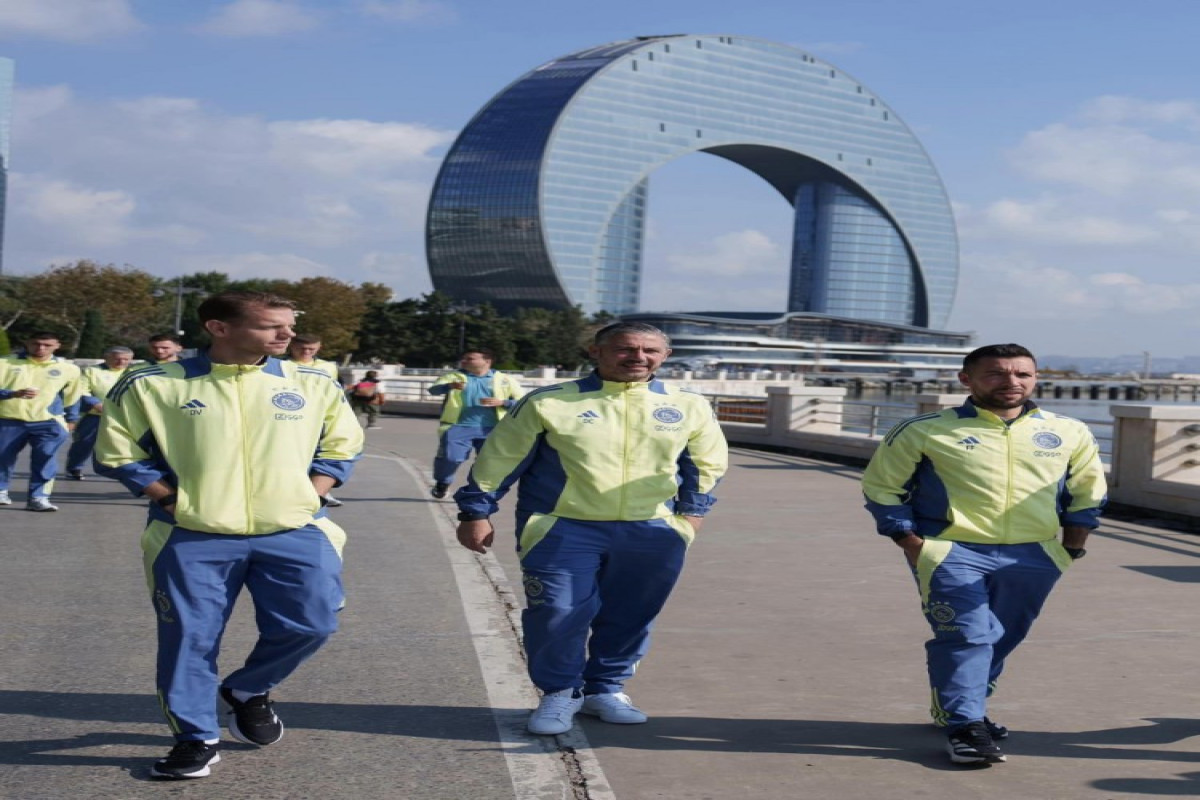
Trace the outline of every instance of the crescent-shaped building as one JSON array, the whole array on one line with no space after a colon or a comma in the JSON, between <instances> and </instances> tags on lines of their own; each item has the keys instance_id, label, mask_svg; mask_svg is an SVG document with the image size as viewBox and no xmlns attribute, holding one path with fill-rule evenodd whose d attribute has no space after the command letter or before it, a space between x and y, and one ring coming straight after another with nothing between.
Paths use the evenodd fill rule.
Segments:
<instances>
[{"instance_id":1,"label":"crescent-shaped building","mask_svg":"<svg viewBox=\"0 0 1200 800\"><path fill-rule=\"evenodd\" d=\"M857 80L816 56L783 44L740 36L679 35L642 37L575 52L531 70L494 97L465 127L446 157L435 184L428 213L427 252L434 288L468 304L487 302L503 310L532 306L629 313L638 311L648 184L652 171L680 156L702 151L733 161L767 180L795 210L791 271L786 311L920 328L943 328L949 316L957 284L958 256L954 221L943 184L919 141L891 108Z\"/></svg>"}]
</instances>

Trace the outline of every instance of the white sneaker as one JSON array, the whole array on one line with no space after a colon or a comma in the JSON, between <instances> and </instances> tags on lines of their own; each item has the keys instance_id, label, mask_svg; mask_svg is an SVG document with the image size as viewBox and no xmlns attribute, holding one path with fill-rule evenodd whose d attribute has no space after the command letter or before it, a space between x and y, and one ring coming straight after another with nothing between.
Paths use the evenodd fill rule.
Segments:
<instances>
[{"instance_id":1,"label":"white sneaker","mask_svg":"<svg viewBox=\"0 0 1200 800\"><path fill-rule=\"evenodd\" d=\"M580 712L598 717L604 722L620 724L634 724L645 723L648 719L647 715L635 707L629 697L623 693L585 695Z\"/></svg>"},{"instance_id":2,"label":"white sneaker","mask_svg":"<svg viewBox=\"0 0 1200 800\"><path fill-rule=\"evenodd\" d=\"M572 728L573 718L579 711L584 702L583 694L577 689L567 689L546 694L542 697L537 709L532 712L527 723L528 731L535 734L550 735L565 733Z\"/></svg>"},{"instance_id":3,"label":"white sneaker","mask_svg":"<svg viewBox=\"0 0 1200 800\"><path fill-rule=\"evenodd\" d=\"M324 504L328 507L340 507L345 504L331 494L327 493L325 496L326 504Z\"/></svg>"},{"instance_id":4,"label":"white sneaker","mask_svg":"<svg viewBox=\"0 0 1200 800\"><path fill-rule=\"evenodd\" d=\"M26 510L38 512L54 512L59 510L57 506L51 504L47 497L32 497L27 501Z\"/></svg>"},{"instance_id":5,"label":"white sneaker","mask_svg":"<svg viewBox=\"0 0 1200 800\"><path fill-rule=\"evenodd\" d=\"M0 493L0 505L11 505L12 503L8 490L2 490Z\"/></svg>"}]
</instances>

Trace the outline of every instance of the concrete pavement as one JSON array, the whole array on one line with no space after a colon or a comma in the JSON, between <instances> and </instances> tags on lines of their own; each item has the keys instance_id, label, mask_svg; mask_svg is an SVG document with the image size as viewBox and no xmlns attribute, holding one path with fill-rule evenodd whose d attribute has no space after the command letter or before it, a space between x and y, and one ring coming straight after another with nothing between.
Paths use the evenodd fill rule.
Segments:
<instances>
[{"instance_id":1,"label":"concrete pavement","mask_svg":"<svg viewBox=\"0 0 1200 800\"><path fill-rule=\"evenodd\" d=\"M425 471L434 446L434 421L386 417L334 515L351 536L346 555L347 606L339 635L275 693L288 733L275 747L256 749L228 740L210 779L165 783L147 779L147 764L170 746L153 694L153 619L145 594L137 541L145 511L116 484L103 480L58 484L59 514L26 513L23 477L14 486L15 506L0 509L0 797L17 799L181 797L471 799L583 798L656 799L997 797L1038 799L1200 795L1200 690L1193 676L1200 653L1200 625L1196 620L1200 538L1134 522L1109 520L1061 583L1029 640L1014 656L989 712L1012 729L1008 763L987 768L955 767L943 755L943 735L928 725L922 641L927 637L914 587L897 548L872 534L853 468L768 453L737 450L717 508L692 549L684 578L658 624L653 649L627 690L653 718L643 726L612 726L581 716L576 731L557 739L524 735L521 724L534 696L524 678L513 627L518 603L507 580L519 574L511 548L511 502L501 515L494 557L479 559L451 541L453 505L428 501ZM221 662L227 672L241 660L254 638L249 603L242 604L230 625Z\"/></svg>"}]
</instances>

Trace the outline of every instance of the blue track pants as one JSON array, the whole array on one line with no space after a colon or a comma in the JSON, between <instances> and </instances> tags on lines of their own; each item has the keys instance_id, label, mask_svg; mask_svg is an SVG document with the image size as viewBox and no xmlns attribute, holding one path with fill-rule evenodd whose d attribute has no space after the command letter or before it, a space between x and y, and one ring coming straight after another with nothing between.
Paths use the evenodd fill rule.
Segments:
<instances>
[{"instance_id":1,"label":"blue track pants","mask_svg":"<svg viewBox=\"0 0 1200 800\"><path fill-rule=\"evenodd\" d=\"M665 603L681 573L691 529L683 519L618 522L596 522L537 516L522 522L520 553L527 607L522 616L529 673L533 683L546 693L577 687L590 694L619 693L648 649L651 624ZM672 525L686 526L686 532Z\"/></svg>"},{"instance_id":2,"label":"blue track pants","mask_svg":"<svg viewBox=\"0 0 1200 800\"><path fill-rule=\"evenodd\" d=\"M937 724L953 728L985 718L988 691L1004 670L1005 660L1025 638L1049 594L1070 559L1056 540L1023 544L985 545L926 539L915 572L922 594L923 610L935 636L926 644L928 670L932 689L931 715Z\"/></svg>"},{"instance_id":3,"label":"blue track pants","mask_svg":"<svg viewBox=\"0 0 1200 800\"><path fill-rule=\"evenodd\" d=\"M159 699L174 734L180 741L218 738L217 694L219 685L259 695L275 687L319 648L337 628L337 613L343 604L340 547L345 534L324 517L302 528L267 535L239 536L194 532L154 520L143 535L142 542L153 603L158 619L157 687ZM254 602L259 639L243 666L219 682L217 659L225 626L244 585Z\"/></svg>"},{"instance_id":4,"label":"blue track pants","mask_svg":"<svg viewBox=\"0 0 1200 800\"><path fill-rule=\"evenodd\" d=\"M31 422L0 418L0 490L9 490L13 470L20 450L27 444L31 447L30 460L31 473L29 485L29 497L48 497L52 491L57 468L56 455L59 449L68 440L68 432L58 420Z\"/></svg>"},{"instance_id":5,"label":"blue track pants","mask_svg":"<svg viewBox=\"0 0 1200 800\"><path fill-rule=\"evenodd\" d=\"M439 447L435 458L433 471L435 482L452 484L457 468L471 457L472 451L479 452L493 428L487 427L460 425L451 425L439 435Z\"/></svg>"},{"instance_id":6,"label":"blue track pants","mask_svg":"<svg viewBox=\"0 0 1200 800\"><path fill-rule=\"evenodd\" d=\"M101 418L99 414L87 414L80 419L75 428L72 438L72 442L68 450L66 465L67 472L82 472L86 466L90 466L92 454L98 435Z\"/></svg>"}]
</instances>

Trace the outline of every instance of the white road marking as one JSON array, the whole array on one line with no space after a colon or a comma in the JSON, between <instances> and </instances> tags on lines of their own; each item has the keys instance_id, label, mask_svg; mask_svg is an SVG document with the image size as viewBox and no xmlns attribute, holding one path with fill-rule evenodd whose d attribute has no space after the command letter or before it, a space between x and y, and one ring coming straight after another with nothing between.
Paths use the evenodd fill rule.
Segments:
<instances>
[{"instance_id":1,"label":"white road marking","mask_svg":"<svg viewBox=\"0 0 1200 800\"><path fill-rule=\"evenodd\" d=\"M457 543L454 524L442 510L446 505L430 502L429 511L453 571L499 735L499 743L506 760L516 800L564 800L585 797L589 800L617 800L582 729L577 724L567 733L554 738L529 734L524 726L530 710L538 704L538 695L529 681L520 648L519 607L503 568L492 552L478 556ZM366 454L362 457L396 462L423 491L433 479L403 457ZM564 758L573 758L586 785L583 791L574 790ZM564 754L560 748L574 750Z\"/></svg>"}]
</instances>

